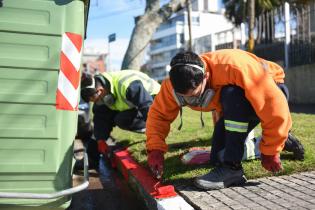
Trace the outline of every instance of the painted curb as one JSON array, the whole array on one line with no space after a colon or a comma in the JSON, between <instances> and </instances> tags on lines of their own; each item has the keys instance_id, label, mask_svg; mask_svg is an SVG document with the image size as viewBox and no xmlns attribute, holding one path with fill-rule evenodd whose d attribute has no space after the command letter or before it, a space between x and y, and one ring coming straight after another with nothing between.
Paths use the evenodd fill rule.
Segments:
<instances>
[{"instance_id":1,"label":"painted curb","mask_svg":"<svg viewBox=\"0 0 315 210\"><path fill-rule=\"evenodd\" d=\"M112 161L112 165L116 167L121 173L125 179L130 185L138 194L145 202L147 208L151 210L193 210L194 208L189 204L180 196L177 194L173 185L166 185L160 184L158 180L154 178L148 170L137 163L132 157L127 149L121 149L123 150L114 151Z\"/></svg>"}]
</instances>

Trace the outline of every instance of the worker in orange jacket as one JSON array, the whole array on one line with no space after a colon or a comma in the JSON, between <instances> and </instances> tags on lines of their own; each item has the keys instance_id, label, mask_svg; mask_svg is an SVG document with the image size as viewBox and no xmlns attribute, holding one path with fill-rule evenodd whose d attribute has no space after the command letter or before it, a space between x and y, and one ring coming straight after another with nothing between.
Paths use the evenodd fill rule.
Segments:
<instances>
[{"instance_id":1,"label":"worker in orange jacket","mask_svg":"<svg viewBox=\"0 0 315 210\"><path fill-rule=\"evenodd\" d=\"M258 57L248 52L236 49L226 49L203 54L199 56L192 52L180 52L171 61L170 78L163 81L160 91L156 97L149 111L146 125L148 164L154 174L158 177L162 176L164 164L164 154L168 148L165 141L170 129L170 124L177 118L178 113L182 114L182 107L186 106L201 112L201 121L203 111L215 111L219 117L214 129L210 161L215 168L208 173L195 179L195 185L200 188L208 190L216 189L246 182L241 162L244 151L244 142L249 132L260 122L262 129L262 139L260 146L262 166L269 171L276 172L282 169L279 153L282 151L289 134L292 124L291 117L286 97L288 97L288 90L284 84L284 70L277 64ZM218 152L225 148L223 162L219 161Z\"/></svg>"}]
</instances>

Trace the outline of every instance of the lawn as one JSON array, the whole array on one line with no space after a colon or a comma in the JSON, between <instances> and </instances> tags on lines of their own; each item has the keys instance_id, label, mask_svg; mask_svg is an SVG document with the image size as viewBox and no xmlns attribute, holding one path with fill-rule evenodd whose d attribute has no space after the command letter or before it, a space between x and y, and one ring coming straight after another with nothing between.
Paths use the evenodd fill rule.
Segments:
<instances>
[{"instance_id":1,"label":"lawn","mask_svg":"<svg viewBox=\"0 0 315 210\"><path fill-rule=\"evenodd\" d=\"M211 167L206 165L192 166L183 165L180 160L180 155L192 147L210 147L213 129L211 113L203 113L203 117L205 122L205 127L201 128L200 116L200 112L193 111L187 108L183 109L183 126L180 132L176 129L179 125L179 118L172 124L170 133L166 141L169 147L169 151L165 155L165 168L163 177L165 181L173 183L185 181L199 175L207 173ZM292 160L292 156L290 153L282 152L281 157L284 170L276 175L291 174L297 172L306 171L315 169L315 155L313 151L315 151L315 131L314 127L315 123L315 114L304 114L292 113L293 123L292 133L297 137L298 137L305 147L305 161L300 161ZM142 164L146 166L146 153L145 146L146 136L143 134L138 134L115 128L112 135L118 142L125 146L128 146L130 151L135 159ZM250 161L244 161L243 165L247 178L251 179L261 177L272 176L273 174L268 172L261 167L260 160L252 160ZM256 129L255 129L257 136L261 131L259 124Z\"/></svg>"}]
</instances>

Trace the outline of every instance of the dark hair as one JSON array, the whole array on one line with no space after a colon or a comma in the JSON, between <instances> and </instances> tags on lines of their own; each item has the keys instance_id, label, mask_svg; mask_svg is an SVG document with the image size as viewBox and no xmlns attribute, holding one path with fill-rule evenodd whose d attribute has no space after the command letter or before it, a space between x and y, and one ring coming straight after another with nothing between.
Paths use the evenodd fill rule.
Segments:
<instances>
[{"instance_id":1,"label":"dark hair","mask_svg":"<svg viewBox=\"0 0 315 210\"><path fill-rule=\"evenodd\" d=\"M198 55L194 53L189 51L184 51L186 52L181 52L175 55L172 59L170 64L171 68L170 72L169 73L170 79L173 87L176 92L184 94L191 89L193 89L197 87L202 81L204 77L204 73L199 69L191 66L185 65L183 64L191 64L199 66L203 68L203 63L199 56ZM182 64L184 65L179 65Z\"/></svg>"},{"instance_id":2,"label":"dark hair","mask_svg":"<svg viewBox=\"0 0 315 210\"><path fill-rule=\"evenodd\" d=\"M82 73L81 80L81 97L85 102L89 102L91 96L93 96L96 92L96 88L85 88L92 85L93 81L93 76L90 74L86 73Z\"/></svg>"}]
</instances>

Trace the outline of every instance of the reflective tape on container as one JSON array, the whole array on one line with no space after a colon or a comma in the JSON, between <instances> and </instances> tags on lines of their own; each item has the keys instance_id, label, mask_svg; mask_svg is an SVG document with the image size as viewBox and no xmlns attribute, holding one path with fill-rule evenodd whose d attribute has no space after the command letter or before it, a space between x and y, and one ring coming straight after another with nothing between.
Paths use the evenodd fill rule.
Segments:
<instances>
[{"instance_id":1,"label":"reflective tape on container","mask_svg":"<svg viewBox=\"0 0 315 210\"><path fill-rule=\"evenodd\" d=\"M78 109L79 92L78 87L79 89L80 77L80 71L82 48L82 36L74 33L67 32L62 35L62 45L60 59L60 68L58 80L58 84L56 98L56 109L63 110L70 110L74 111Z\"/></svg>"}]
</instances>

